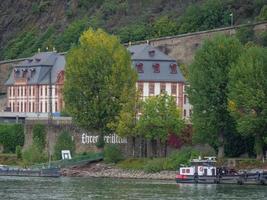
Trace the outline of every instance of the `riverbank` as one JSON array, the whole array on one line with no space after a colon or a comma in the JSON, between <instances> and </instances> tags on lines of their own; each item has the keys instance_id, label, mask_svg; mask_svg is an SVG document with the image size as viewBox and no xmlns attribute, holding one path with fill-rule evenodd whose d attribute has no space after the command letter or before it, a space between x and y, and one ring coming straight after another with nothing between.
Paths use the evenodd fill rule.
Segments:
<instances>
[{"instance_id":1,"label":"riverbank","mask_svg":"<svg viewBox=\"0 0 267 200\"><path fill-rule=\"evenodd\" d=\"M127 170L119 168L115 166L106 164L104 162L100 162L98 163L93 163L81 166L77 166L69 168L63 168L61 171L62 176L75 177L99 177L120 178L124 178L143 179L164 180L173 180L175 179L176 171L163 171L156 173L145 173L144 171L140 170Z\"/></svg>"}]
</instances>

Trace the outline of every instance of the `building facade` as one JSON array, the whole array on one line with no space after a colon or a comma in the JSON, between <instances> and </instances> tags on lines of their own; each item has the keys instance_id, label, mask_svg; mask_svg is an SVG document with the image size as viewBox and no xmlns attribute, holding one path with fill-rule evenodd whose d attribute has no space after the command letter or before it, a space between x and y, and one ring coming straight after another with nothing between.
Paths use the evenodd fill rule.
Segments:
<instances>
[{"instance_id":1,"label":"building facade","mask_svg":"<svg viewBox=\"0 0 267 200\"><path fill-rule=\"evenodd\" d=\"M42 52L37 54L32 57L25 60L20 63L13 66L13 69L8 79L5 84L7 87L7 111L15 112L36 113L53 113L60 112L64 105L62 91L64 81L64 77L65 57L55 52Z\"/></svg>"},{"instance_id":2,"label":"building facade","mask_svg":"<svg viewBox=\"0 0 267 200\"><path fill-rule=\"evenodd\" d=\"M7 110L13 112L36 113L54 113L61 112L64 105L62 91L64 80L65 57L55 52L41 52L28 59L25 60L14 66L9 78L6 82L7 90ZM135 68L138 74L138 80L136 84L137 89L140 91L142 100L152 96L158 95L164 92L174 97L177 105L180 109L184 118L189 118L191 114L191 105L189 104L187 96L185 92L185 80L176 61L157 49L147 44L128 46L128 50L131 54L132 64Z\"/></svg>"},{"instance_id":3,"label":"building facade","mask_svg":"<svg viewBox=\"0 0 267 200\"><path fill-rule=\"evenodd\" d=\"M178 66L176 61L168 56L157 49L147 44L137 45L129 46L128 49L131 54L132 63L136 70L138 74L138 80L136 86L141 94L141 98L144 99L148 98L149 96L153 96L158 95L164 92L174 97L177 105L180 109L184 118L189 118L191 114L192 110L191 106L189 103L187 96L185 92L185 80Z\"/></svg>"}]
</instances>

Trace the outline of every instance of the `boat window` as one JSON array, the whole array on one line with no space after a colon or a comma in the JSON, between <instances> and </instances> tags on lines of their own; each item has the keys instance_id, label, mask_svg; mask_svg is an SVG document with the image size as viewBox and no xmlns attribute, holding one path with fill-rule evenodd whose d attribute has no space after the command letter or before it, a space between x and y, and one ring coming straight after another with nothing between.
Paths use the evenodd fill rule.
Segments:
<instances>
[{"instance_id":1,"label":"boat window","mask_svg":"<svg viewBox=\"0 0 267 200\"><path fill-rule=\"evenodd\" d=\"M190 173L190 169L186 169L186 173Z\"/></svg>"},{"instance_id":2,"label":"boat window","mask_svg":"<svg viewBox=\"0 0 267 200\"><path fill-rule=\"evenodd\" d=\"M185 169L182 169L182 173L185 173Z\"/></svg>"}]
</instances>

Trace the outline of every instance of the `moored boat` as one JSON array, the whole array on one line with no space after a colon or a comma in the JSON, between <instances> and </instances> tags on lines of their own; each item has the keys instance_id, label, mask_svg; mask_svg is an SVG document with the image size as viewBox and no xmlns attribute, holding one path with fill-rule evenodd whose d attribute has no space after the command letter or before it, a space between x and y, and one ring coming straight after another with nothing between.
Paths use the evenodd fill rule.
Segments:
<instances>
[{"instance_id":1,"label":"moored boat","mask_svg":"<svg viewBox=\"0 0 267 200\"><path fill-rule=\"evenodd\" d=\"M230 170L226 168L222 167L216 167L216 157L206 157L203 159L200 158L191 160L190 166L183 166L179 168L179 171L176 176L176 183L191 183L217 184L221 183L228 184L256 184L267 185L267 172L261 171L253 172L255 173L247 172L238 173L234 170Z\"/></svg>"}]
</instances>

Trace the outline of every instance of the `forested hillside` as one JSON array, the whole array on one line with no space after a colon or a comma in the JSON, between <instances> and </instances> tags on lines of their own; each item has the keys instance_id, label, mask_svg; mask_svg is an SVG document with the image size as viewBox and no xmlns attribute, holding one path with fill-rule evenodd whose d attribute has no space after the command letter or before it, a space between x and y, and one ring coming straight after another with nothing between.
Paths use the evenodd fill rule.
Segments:
<instances>
[{"instance_id":1,"label":"forested hillside","mask_svg":"<svg viewBox=\"0 0 267 200\"><path fill-rule=\"evenodd\" d=\"M43 51L47 49L52 50L54 46L57 51L67 51L71 46L76 44L81 33L88 27L98 28L102 28L110 33L118 35L123 42L142 40L153 38L203 30L227 26L231 25L231 13L233 13L233 21L235 25L245 23L249 23L267 19L267 10L265 4L267 4L267 0L20 0L16 1L12 0L6 0L1 2L0 7L0 60L30 56L39 49Z\"/></svg>"}]
</instances>

